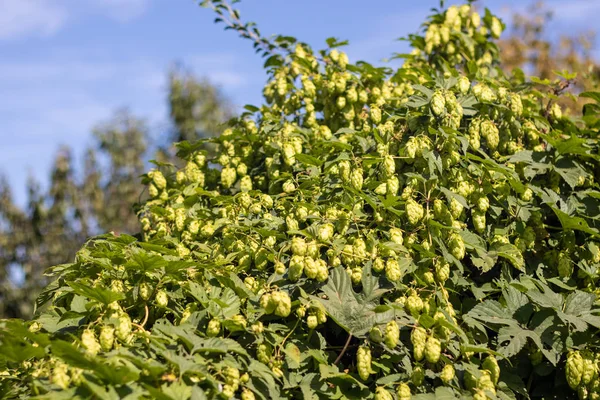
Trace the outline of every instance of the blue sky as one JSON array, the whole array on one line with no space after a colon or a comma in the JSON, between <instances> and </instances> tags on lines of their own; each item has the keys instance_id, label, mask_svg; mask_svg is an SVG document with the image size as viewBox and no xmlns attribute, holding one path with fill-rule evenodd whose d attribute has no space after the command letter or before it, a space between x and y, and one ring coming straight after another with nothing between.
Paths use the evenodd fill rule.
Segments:
<instances>
[{"instance_id":1,"label":"blue sky","mask_svg":"<svg viewBox=\"0 0 600 400\"><path fill-rule=\"evenodd\" d=\"M261 103L261 87L265 80L261 58L254 54L250 44L213 22L214 16L211 11L199 7L195 0L0 0L0 175L7 175L19 204L25 202L25 183L30 174L45 184L53 158L61 143L71 146L79 164L85 147L92 143L91 130L95 125L110 118L117 109L126 107L136 115L145 118L155 137L168 129L166 97L166 75L173 62L181 63L197 75L207 77L220 86L236 106ZM262 34L280 33L295 36L320 48L326 38L332 36L349 40L351 44L346 49L352 60L363 59L375 62L395 52L406 51L405 43L394 40L417 30L430 8L440 5L438 0L381 0L374 2L354 0L246 0L239 5L244 20L257 22ZM600 0L546 1L556 12L554 27L557 31L591 29L600 13ZM482 4L507 17L511 10L523 9L531 1L487 0Z\"/></svg>"}]
</instances>

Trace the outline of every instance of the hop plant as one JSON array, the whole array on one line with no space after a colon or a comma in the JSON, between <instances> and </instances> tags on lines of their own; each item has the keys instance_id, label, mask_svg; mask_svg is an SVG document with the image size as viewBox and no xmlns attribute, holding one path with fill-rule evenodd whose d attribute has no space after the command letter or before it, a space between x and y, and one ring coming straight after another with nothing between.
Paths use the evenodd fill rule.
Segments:
<instances>
[{"instance_id":1,"label":"hop plant","mask_svg":"<svg viewBox=\"0 0 600 400\"><path fill-rule=\"evenodd\" d=\"M365 347L360 347L357 352L357 368L359 375L362 380L367 380L371 373L371 352L369 348Z\"/></svg>"},{"instance_id":2,"label":"hop plant","mask_svg":"<svg viewBox=\"0 0 600 400\"><path fill-rule=\"evenodd\" d=\"M455 371L454 367L450 364L446 364L440 373L440 378L445 385L447 385L451 383L455 377Z\"/></svg>"},{"instance_id":3,"label":"hop plant","mask_svg":"<svg viewBox=\"0 0 600 400\"><path fill-rule=\"evenodd\" d=\"M428 339L427 332L423 327L415 327L411 333L411 341L413 345L413 355L415 360L419 361L423 359L424 354Z\"/></svg>"},{"instance_id":4,"label":"hop plant","mask_svg":"<svg viewBox=\"0 0 600 400\"><path fill-rule=\"evenodd\" d=\"M567 382L572 389L577 389L582 379L584 371L585 366L584 359L578 351L573 351L568 354L566 362L565 371Z\"/></svg>"},{"instance_id":5,"label":"hop plant","mask_svg":"<svg viewBox=\"0 0 600 400\"><path fill-rule=\"evenodd\" d=\"M441 353L441 345L440 340L432 336L430 336L427 340L425 345L424 352L425 357L429 363L436 363L439 361Z\"/></svg>"},{"instance_id":6,"label":"hop plant","mask_svg":"<svg viewBox=\"0 0 600 400\"><path fill-rule=\"evenodd\" d=\"M408 41L412 47L400 68L351 61L332 38L320 52L289 36L265 37L225 1L204 1L229 28L254 42L256 50L266 57L267 80L263 103L224 125L220 136L193 143L178 143L178 165L161 164L142 178L151 197L137 206L142 232L134 236L109 234L90 239L71 263L50 269L54 281L40 296L36 321L0 321L0 392L9 397L72 398L114 397L157 398L411 398L436 396L462 398L600 398L597 355L600 271L598 177L600 172L597 92L580 93L587 102L584 115L575 117L557 107L570 79L537 80L534 88L524 73L506 73L499 66L497 39L505 25L489 11L480 16L469 4L437 10Z\"/></svg>"},{"instance_id":7,"label":"hop plant","mask_svg":"<svg viewBox=\"0 0 600 400\"><path fill-rule=\"evenodd\" d=\"M392 320L392 321L388 322L385 329L384 340L385 343L388 348L393 349L398 345L400 332L398 325L396 321Z\"/></svg>"}]
</instances>

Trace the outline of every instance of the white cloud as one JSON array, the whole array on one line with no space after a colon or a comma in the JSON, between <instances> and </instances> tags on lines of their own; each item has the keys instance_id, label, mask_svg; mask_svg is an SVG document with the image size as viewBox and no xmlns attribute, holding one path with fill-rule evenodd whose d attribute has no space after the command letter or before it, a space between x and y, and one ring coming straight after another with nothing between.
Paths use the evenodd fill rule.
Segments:
<instances>
[{"instance_id":1,"label":"white cloud","mask_svg":"<svg viewBox=\"0 0 600 400\"><path fill-rule=\"evenodd\" d=\"M11 40L17 38L35 36L50 36L61 30L69 20L75 20L92 15L104 15L119 22L127 22L141 16L150 4L150 0L0 0L0 40Z\"/></svg>"},{"instance_id":2,"label":"white cloud","mask_svg":"<svg viewBox=\"0 0 600 400\"><path fill-rule=\"evenodd\" d=\"M121 22L126 22L142 15L149 5L149 0L93 0L92 3L104 13L108 15L112 18Z\"/></svg>"},{"instance_id":3,"label":"white cloud","mask_svg":"<svg viewBox=\"0 0 600 400\"><path fill-rule=\"evenodd\" d=\"M64 25L67 20L68 14L66 9L62 6L53 1L47 0L2 0L0 3L0 40L12 39L16 37L29 35L44 36L50 35L56 32Z\"/></svg>"}]
</instances>

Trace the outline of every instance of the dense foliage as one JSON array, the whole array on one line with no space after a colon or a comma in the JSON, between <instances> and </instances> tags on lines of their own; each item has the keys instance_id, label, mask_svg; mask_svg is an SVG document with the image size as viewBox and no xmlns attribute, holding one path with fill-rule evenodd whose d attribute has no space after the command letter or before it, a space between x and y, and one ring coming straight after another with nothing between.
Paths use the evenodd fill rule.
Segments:
<instances>
[{"instance_id":1,"label":"dense foliage","mask_svg":"<svg viewBox=\"0 0 600 400\"><path fill-rule=\"evenodd\" d=\"M202 399L207 398L373 398L377 399L496 398L600 398L599 361L600 304L597 287L600 260L600 193L595 177L600 175L599 136L600 92L581 93L592 101L577 118L563 116L557 101L572 77L546 82L517 73L507 76L498 66L497 40L505 25L488 11L482 17L468 5L437 11L424 24L424 33L409 36L413 49L399 70L352 62L337 47L344 44L330 38L327 49L318 52L290 37L265 38L225 2L207 1L229 28L252 40L262 55L270 78L264 90L266 104L252 107L211 143L219 145L215 154L207 154L203 143L179 142L179 156L188 162L180 169L161 162L144 177L151 198L141 206L142 237L109 234L92 239L78 252L74 263L56 266L48 273L56 279L37 300L41 311L34 321L5 320L0 331L0 391L5 397Z\"/></svg>"}]
</instances>

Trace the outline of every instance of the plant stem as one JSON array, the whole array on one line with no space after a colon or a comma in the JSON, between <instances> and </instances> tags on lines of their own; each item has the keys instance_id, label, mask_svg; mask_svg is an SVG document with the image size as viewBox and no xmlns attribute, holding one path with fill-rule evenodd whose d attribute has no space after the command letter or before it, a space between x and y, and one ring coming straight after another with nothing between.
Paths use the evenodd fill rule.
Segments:
<instances>
[{"instance_id":1,"label":"plant stem","mask_svg":"<svg viewBox=\"0 0 600 400\"><path fill-rule=\"evenodd\" d=\"M340 361L348 347L353 336L350 334L349 334L346 342L342 350L338 356L334 363L334 365L337 365Z\"/></svg>"}]
</instances>

